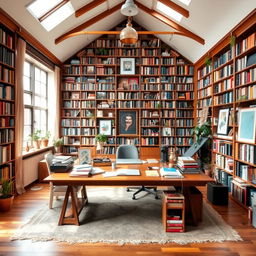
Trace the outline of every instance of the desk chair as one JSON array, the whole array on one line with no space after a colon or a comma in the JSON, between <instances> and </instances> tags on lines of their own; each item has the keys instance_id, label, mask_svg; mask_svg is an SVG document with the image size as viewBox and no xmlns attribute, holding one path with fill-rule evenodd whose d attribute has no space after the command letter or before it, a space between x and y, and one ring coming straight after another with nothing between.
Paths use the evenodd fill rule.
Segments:
<instances>
[{"instance_id":1,"label":"desk chair","mask_svg":"<svg viewBox=\"0 0 256 256\"><path fill-rule=\"evenodd\" d=\"M67 190L67 186L54 186L52 182L50 182L49 202L49 208L52 209L53 207L53 203L54 195L58 201L58 196L65 196L66 190ZM49 153L45 155L45 158L48 172L49 176L51 172L50 167L52 163L52 161L54 157L52 153ZM86 198L86 191L84 186L80 186L82 187L76 187L75 195L76 195L76 201L77 199L77 194L80 193L81 193L82 197L85 198ZM77 202L78 204L78 201Z\"/></svg>"},{"instance_id":2,"label":"desk chair","mask_svg":"<svg viewBox=\"0 0 256 256\"><path fill-rule=\"evenodd\" d=\"M139 159L139 156L138 151L136 146L132 145L120 145L117 149L116 155L116 159ZM144 186L140 186L142 187L129 187L127 188L127 192L129 192L131 188L132 189L138 189L133 195L132 199L134 200L136 199L136 195L142 191L145 191L151 194L155 195L155 198L158 199L157 193L155 188L148 188ZM152 189L154 190L152 191L151 189Z\"/></svg>"}]
</instances>

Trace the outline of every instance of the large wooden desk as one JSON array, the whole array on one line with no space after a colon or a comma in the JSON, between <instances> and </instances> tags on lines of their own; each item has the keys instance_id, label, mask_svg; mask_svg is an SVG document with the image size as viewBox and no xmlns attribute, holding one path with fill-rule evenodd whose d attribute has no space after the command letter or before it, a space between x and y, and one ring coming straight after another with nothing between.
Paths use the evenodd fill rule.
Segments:
<instances>
[{"instance_id":1,"label":"large wooden desk","mask_svg":"<svg viewBox=\"0 0 256 256\"><path fill-rule=\"evenodd\" d=\"M77 199L75 198L75 194L73 188L75 186L139 186L143 185L148 186L178 186L183 187L183 191L185 195L185 197L189 198L189 187L194 186L205 186L207 183L212 181L212 178L204 174L194 174L184 175L184 178L180 179L169 179L161 177L149 177L145 175L145 171L148 166L155 166L158 164L143 164L139 165L127 165L117 166L117 168L138 169L140 170L141 174L140 176L121 176L105 178L100 174L89 177L70 177L68 173L53 173L44 180L51 182L55 185L68 185L59 221L59 225L68 224L74 224L79 225L79 214L88 198L85 198L79 205ZM71 216L66 216L67 207L69 196L71 196ZM100 167L106 171L111 171L111 167ZM193 206L191 205L192 215L193 213Z\"/></svg>"}]
</instances>

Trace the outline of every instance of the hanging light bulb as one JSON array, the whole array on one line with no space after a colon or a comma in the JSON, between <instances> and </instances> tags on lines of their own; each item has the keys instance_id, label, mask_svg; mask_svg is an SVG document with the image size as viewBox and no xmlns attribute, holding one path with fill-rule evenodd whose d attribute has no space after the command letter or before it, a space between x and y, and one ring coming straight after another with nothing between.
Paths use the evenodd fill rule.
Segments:
<instances>
[{"instance_id":1,"label":"hanging light bulb","mask_svg":"<svg viewBox=\"0 0 256 256\"><path fill-rule=\"evenodd\" d=\"M137 32L132 26L131 21L131 17L128 17L128 22L125 28L121 31L120 36L120 41L124 44L135 44L138 40L138 36Z\"/></svg>"}]
</instances>

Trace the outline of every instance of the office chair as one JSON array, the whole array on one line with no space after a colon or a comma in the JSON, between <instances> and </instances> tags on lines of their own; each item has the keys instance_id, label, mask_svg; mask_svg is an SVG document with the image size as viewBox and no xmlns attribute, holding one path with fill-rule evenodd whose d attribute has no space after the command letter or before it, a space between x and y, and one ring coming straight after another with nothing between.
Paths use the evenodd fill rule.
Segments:
<instances>
[{"instance_id":1,"label":"office chair","mask_svg":"<svg viewBox=\"0 0 256 256\"><path fill-rule=\"evenodd\" d=\"M64 198L67 188L67 186L56 186L51 182L50 182L49 201L49 208L52 209L53 207L53 202L54 196L55 196L57 200L59 196L63 196ZM52 153L49 153L45 155L45 158L48 172L49 176L51 172L50 167L52 163L52 161L54 157ZM79 186L81 187L75 187L75 191L76 199L77 201L77 194L80 193L81 193L82 197L86 198L86 191L84 186Z\"/></svg>"},{"instance_id":2,"label":"office chair","mask_svg":"<svg viewBox=\"0 0 256 256\"><path fill-rule=\"evenodd\" d=\"M139 159L139 156L138 151L136 146L132 145L121 145L117 148L116 155L116 159ZM158 199L157 193L155 188L148 188L144 186L140 186L142 187L138 187L139 188L133 195L132 199L134 200L136 199L136 195L142 191L145 191L151 194L155 195L155 199ZM129 187L128 186L127 191L128 193L130 190L131 189L137 189L137 187ZM152 191L151 189L152 189L154 190Z\"/></svg>"}]
</instances>

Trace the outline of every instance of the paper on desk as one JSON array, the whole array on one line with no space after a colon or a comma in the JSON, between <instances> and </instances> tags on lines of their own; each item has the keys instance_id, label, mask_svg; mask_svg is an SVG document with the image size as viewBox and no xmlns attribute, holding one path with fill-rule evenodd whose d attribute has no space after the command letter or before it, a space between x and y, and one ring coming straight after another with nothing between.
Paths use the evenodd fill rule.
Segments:
<instances>
[{"instance_id":1,"label":"paper on desk","mask_svg":"<svg viewBox=\"0 0 256 256\"><path fill-rule=\"evenodd\" d=\"M147 170L145 171L146 175L146 176L157 177L159 177L159 174L157 170Z\"/></svg>"},{"instance_id":2,"label":"paper on desk","mask_svg":"<svg viewBox=\"0 0 256 256\"><path fill-rule=\"evenodd\" d=\"M150 163L158 163L158 160L154 159L147 159L147 162Z\"/></svg>"},{"instance_id":3,"label":"paper on desk","mask_svg":"<svg viewBox=\"0 0 256 256\"><path fill-rule=\"evenodd\" d=\"M103 177L108 177L123 176L121 175L126 176L138 176L140 175L140 171L137 169L120 169L116 171L106 172L103 174Z\"/></svg>"}]
</instances>

